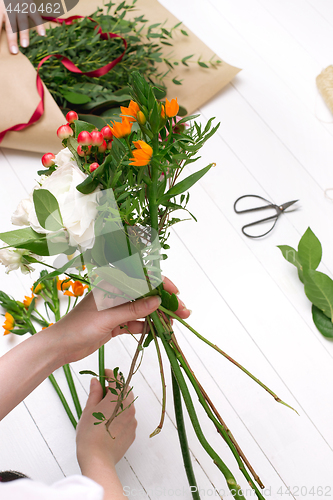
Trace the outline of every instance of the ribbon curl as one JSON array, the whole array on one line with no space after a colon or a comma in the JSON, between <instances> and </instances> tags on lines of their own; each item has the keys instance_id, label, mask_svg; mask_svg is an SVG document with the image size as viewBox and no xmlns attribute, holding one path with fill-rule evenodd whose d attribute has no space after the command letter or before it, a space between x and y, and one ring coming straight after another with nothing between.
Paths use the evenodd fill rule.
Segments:
<instances>
[{"instance_id":1,"label":"ribbon curl","mask_svg":"<svg viewBox=\"0 0 333 500\"><path fill-rule=\"evenodd\" d=\"M43 58L38 65L36 79L36 87L38 94L40 97L40 101L31 117L27 123L17 124L0 132L0 144L8 131L21 131L35 123L44 115L44 89L42 81L39 75L39 71L44 62L52 57L56 57L63 65L67 69L73 73L84 75L91 77L99 77L105 75L119 63L125 55L127 47L127 43L125 39L119 35L111 32L103 32L100 26L97 32L101 39L105 40L113 38L120 38L124 45L124 50L122 54L112 61L104 66L93 71L83 72L68 58L60 54L53 54ZM44 20L61 24L72 25L74 20L83 18L86 16L71 16L67 18L58 18L42 16ZM92 17L86 17L90 20L98 24Z\"/></svg>"}]
</instances>

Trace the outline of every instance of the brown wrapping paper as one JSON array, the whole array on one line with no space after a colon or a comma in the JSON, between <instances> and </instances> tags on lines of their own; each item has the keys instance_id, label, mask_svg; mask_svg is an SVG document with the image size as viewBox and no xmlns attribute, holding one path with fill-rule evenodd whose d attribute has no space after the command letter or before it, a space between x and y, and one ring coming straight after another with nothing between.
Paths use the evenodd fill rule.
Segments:
<instances>
[{"instance_id":1,"label":"brown wrapping paper","mask_svg":"<svg viewBox=\"0 0 333 500\"><path fill-rule=\"evenodd\" d=\"M2 32L0 42L0 131L19 123L27 123L37 106L40 99L36 89L36 71L26 57L20 53L14 56L9 53L5 33ZM223 62L217 69L205 69L195 64L190 64L189 68L181 64L177 68L169 80L165 80L168 90L168 98L177 97L180 104L191 114L229 83L240 69ZM45 111L43 117L33 125L19 132L8 132L0 145L2 147L45 153L50 152L57 153L61 147L61 143L56 135L57 128L65 122L63 115L45 86ZM201 55L203 60L209 60L214 53L195 35L185 27L190 36L176 35L174 39L174 46L165 48L167 54L172 53L172 59L180 60L185 56L190 54ZM166 9L156 0L138 0L136 12L132 14L133 18L143 13L150 23L163 22L167 19L166 28L173 26L180 21ZM67 13L66 17L73 15L90 15L96 8L102 4L102 0L80 0L76 7ZM183 81L182 85L175 85L171 81L174 75Z\"/></svg>"}]
</instances>

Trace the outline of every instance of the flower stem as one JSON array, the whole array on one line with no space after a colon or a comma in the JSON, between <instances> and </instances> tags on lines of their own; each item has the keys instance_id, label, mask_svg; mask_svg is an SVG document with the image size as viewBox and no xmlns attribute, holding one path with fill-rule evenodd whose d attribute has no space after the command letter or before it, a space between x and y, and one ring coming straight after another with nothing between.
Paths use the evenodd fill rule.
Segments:
<instances>
[{"instance_id":1,"label":"flower stem","mask_svg":"<svg viewBox=\"0 0 333 500\"><path fill-rule=\"evenodd\" d=\"M176 421L180 445L182 453L185 470L188 480L190 486L190 490L192 494L192 498L195 500L200 500L200 497L192 465L188 444L185 427L183 416L182 406L181 395L177 380L172 370L171 369L172 378L173 396Z\"/></svg>"},{"instance_id":2,"label":"flower stem","mask_svg":"<svg viewBox=\"0 0 333 500\"><path fill-rule=\"evenodd\" d=\"M293 410L298 414L298 412L292 407L279 398L276 394L265 385L257 378L250 372L217 346L204 337L181 318L171 311L159 305L159 309L173 318L177 320L185 326L200 339L215 350L221 354L227 359L239 368L263 388L271 395L273 396L276 401L288 407Z\"/></svg>"},{"instance_id":3,"label":"flower stem","mask_svg":"<svg viewBox=\"0 0 333 500\"><path fill-rule=\"evenodd\" d=\"M70 409L66 400L58 384L57 383L53 374L52 374L48 377L58 395L69 418L74 427L75 430L77 426L77 422L73 414Z\"/></svg>"},{"instance_id":4,"label":"flower stem","mask_svg":"<svg viewBox=\"0 0 333 500\"><path fill-rule=\"evenodd\" d=\"M106 394L106 390L105 371L105 352L104 345L102 345L99 349L98 353L99 357L99 381L103 389L103 398Z\"/></svg>"},{"instance_id":5,"label":"flower stem","mask_svg":"<svg viewBox=\"0 0 333 500\"><path fill-rule=\"evenodd\" d=\"M80 419L80 418L82 414L82 410L77 393L75 386L74 381L72 377L70 366L67 364L63 366L63 368L66 378L72 397L78 418Z\"/></svg>"}]
</instances>

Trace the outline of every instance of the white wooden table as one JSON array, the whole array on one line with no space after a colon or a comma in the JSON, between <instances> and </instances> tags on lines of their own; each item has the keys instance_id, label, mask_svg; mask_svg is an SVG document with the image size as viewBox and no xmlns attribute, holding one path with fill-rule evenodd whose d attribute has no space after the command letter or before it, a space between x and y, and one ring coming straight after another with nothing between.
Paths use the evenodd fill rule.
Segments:
<instances>
[{"instance_id":1,"label":"white wooden table","mask_svg":"<svg viewBox=\"0 0 333 500\"><path fill-rule=\"evenodd\" d=\"M198 221L180 223L172 234L170 257L165 263L165 273L176 282L188 307L193 310L191 324L253 372L282 398L298 410L299 415L277 403L263 390L227 361L184 330L176 328L177 334L192 366L266 486L266 497L274 499L311 499L333 497L333 344L321 336L312 322L310 306L294 268L283 259L276 245L285 244L295 246L309 225L322 242L324 251L322 271L333 273L333 203L326 198L323 191L333 185L333 120L316 89L315 78L323 68L333 63L333 3L328 0L163 0L163 4L220 56L243 70L220 94L200 110L203 122L215 115L221 123L220 129L204 148L198 169L213 161L218 164L192 191L190 209L197 215ZM133 498L190 497L177 440L171 396L168 400L165 428L159 436L149 439L159 420L161 392L156 354L152 348L146 350L141 370L134 378L138 422L137 439L119 466L119 476ZM0 469L15 468L38 480L50 483L79 471L75 456L75 433L49 381L45 382L0 423ZM40 155L3 149L0 153L1 183L1 231L11 230L10 215L35 184L34 175L40 164ZM244 219L233 212L233 203L237 197L249 193L259 194L277 203L299 198L298 210L281 218L271 235L261 240L249 240L240 233ZM202 498L215 497L227 490L223 477L204 453L189 425L189 440ZM110 341L106 348L107 367L119 366L126 373L135 347L132 339L123 337ZM6 274L1 268L1 289L19 299L29 292L33 279L17 273ZM204 416L204 431L247 491L247 498L253 498L227 448ZM83 405L87 394L90 377L77 374L82 369L97 369L97 355L72 365ZM20 339L9 336L0 339L0 353L14 346ZM65 392L64 378L60 370L57 376ZM20 384L20 367L14 367Z\"/></svg>"}]
</instances>

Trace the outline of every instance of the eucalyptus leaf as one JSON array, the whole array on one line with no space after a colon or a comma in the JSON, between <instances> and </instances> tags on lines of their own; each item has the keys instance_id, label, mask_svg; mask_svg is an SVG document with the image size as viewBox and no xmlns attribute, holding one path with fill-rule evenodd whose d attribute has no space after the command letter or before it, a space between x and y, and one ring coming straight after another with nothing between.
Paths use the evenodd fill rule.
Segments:
<instances>
[{"instance_id":1,"label":"eucalyptus leaf","mask_svg":"<svg viewBox=\"0 0 333 500\"><path fill-rule=\"evenodd\" d=\"M327 338L329 338L333 339L333 324L331 320L317 307L314 305L312 305L312 317L315 325L321 334Z\"/></svg>"}]
</instances>

